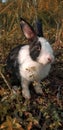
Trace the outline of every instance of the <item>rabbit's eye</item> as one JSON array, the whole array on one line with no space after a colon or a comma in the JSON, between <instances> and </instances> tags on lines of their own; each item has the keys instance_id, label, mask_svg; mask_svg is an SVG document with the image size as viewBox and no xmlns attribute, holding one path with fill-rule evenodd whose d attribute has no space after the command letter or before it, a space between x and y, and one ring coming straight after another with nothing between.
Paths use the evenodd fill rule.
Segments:
<instances>
[{"instance_id":1,"label":"rabbit's eye","mask_svg":"<svg viewBox=\"0 0 63 130\"><path fill-rule=\"evenodd\" d=\"M40 51L41 50L41 46L40 42L37 46L37 50Z\"/></svg>"}]
</instances>

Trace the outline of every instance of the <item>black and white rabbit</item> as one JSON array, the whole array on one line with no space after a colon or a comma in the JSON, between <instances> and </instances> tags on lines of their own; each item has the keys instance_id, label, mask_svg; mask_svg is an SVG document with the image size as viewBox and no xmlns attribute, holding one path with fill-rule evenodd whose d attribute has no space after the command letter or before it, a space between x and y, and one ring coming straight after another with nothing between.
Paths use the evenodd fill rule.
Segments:
<instances>
[{"instance_id":1,"label":"black and white rabbit","mask_svg":"<svg viewBox=\"0 0 63 130\"><path fill-rule=\"evenodd\" d=\"M42 91L40 83L40 81L46 77L49 73L51 67L51 63L52 64L54 60L54 56L53 51L48 41L43 37L39 36L37 36L37 34L32 27L27 21L22 18L20 20L20 25L23 32L25 36L29 41L29 43L24 45L19 45L10 51L9 55L7 59L7 69L10 74L14 77L15 81L15 82L19 80L21 84L22 88L22 93L25 98L29 99L31 97L30 92L28 87L29 87L30 82L32 82L36 81L36 86L35 84L34 88L36 92L36 93L40 93L41 95ZM41 35L43 36L43 34Z\"/></svg>"}]
</instances>

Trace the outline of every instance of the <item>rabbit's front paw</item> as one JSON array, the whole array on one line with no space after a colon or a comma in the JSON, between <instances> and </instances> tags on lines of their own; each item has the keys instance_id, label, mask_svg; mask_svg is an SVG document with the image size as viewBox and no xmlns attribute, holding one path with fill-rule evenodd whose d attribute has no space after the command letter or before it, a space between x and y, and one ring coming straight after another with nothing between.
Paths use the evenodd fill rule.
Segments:
<instances>
[{"instance_id":1,"label":"rabbit's front paw","mask_svg":"<svg viewBox=\"0 0 63 130\"><path fill-rule=\"evenodd\" d=\"M31 98L29 90L22 90L22 94L25 99L30 99Z\"/></svg>"}]
</instances>

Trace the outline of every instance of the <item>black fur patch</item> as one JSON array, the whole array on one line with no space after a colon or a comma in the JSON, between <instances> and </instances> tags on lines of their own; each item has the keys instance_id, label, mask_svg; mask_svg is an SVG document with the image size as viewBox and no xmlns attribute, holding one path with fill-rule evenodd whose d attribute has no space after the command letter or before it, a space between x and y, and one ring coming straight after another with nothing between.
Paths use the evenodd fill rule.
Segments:
<instances>
[{"instance_id":1,"label":"black fur patch","mask_svg":"<svg viewBox=\"0 0 63 130\"><path fill-rule=\"evenodd\" d=\"M37 36L41 37L45 36L43 34L42 21L41 19L37 19L35 22L35 28Z\"/></svg>"},{"instance_id":2,"label":"black fur patch","mask_svg":"<svg viewBox=\"0 0 63 130\"><path fill-rule=\"evenodd\" d=\"M32 59L36 61L36 60L40 53L41 49L41 44L38 40L37 38L35 39L34 40L30 45L30 49L29 47L30 51L30 55Z\"/></svg>"},{"instance_id":3,"label":"black fur patch","mask_svg":"<svg viewBox=\"0 0 63 130\"><path fill-rule=\"evenodd\" d=\"M7 72L10 76L11 80L11 84L14 85L18 85L21 79L19 72L19 68L18 57L19 49L20 51L21 47L25 46L23 45L18 45L18 46L12 49L9 54L7 59L6 66L6 70Z\"/></svg>"}]
</instances>

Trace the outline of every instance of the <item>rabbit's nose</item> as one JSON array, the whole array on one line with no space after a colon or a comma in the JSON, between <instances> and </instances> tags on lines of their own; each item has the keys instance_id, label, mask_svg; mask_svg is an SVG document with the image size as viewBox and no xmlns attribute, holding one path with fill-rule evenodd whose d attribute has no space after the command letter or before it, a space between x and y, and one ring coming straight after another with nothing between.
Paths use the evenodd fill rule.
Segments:
<instances>
[{"instance_id":1,"label":"rabbit's nose","mask_svg":"<svg viewBox=\"0 0 63 130\"><path fill-rule=\"evenodd\" d=\"M48 59L48 62L52 63L50 62L52 62L52 58L50 56Z\"/></svg>"},{"instance_id":2,"label":"rabbit's nose","mask_svg":"<svg viewBox=\"0 0 63 130\"><path fill-rule=\"evenodd\" d=\"M49 56L48 59L48 63L53 63L54 61L54 57Z\"/></svg>"}]
</instances>

